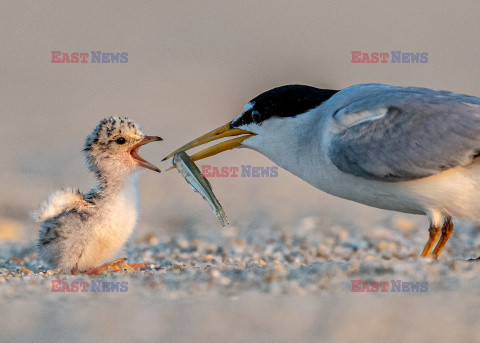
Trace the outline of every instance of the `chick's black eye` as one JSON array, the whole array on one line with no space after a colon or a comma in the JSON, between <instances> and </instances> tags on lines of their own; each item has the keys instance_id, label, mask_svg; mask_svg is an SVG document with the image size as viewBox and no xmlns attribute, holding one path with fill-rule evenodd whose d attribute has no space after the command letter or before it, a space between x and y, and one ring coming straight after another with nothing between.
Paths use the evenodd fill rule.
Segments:
<instances>
[{"instance_id":1,"label":"chick's black eye","mask_svg":"<svg viewBox=\"0 0 480 343\"><path fill-rule=\"evenodd\" d=\"M120 145L124 144L126 142L125 138L121 137L120 137L116 139L116 143Z\"/></svg>"}]
</instances>

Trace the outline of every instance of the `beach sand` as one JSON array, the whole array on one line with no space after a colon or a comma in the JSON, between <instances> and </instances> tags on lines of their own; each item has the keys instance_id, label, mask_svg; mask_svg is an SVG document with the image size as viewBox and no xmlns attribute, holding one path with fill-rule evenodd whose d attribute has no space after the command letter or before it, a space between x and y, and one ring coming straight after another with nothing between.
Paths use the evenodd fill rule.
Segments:
<instances>
[{"instance_id":1,"label":"beach sand","mask_svg":"<svg viewBox=\"0 0 480 343\"><path fill-rule=\"evenodd\" d=\"M98 277L58 275L38 261L33 246L10 242L0 246L0 297L2 301L3 323L0 337L3 341L68 340L143 341L190 341L207 342L218 341L241 342L396 341L474 342L480 339L479 319L480 260L466 260L478 255L477 247L480 243L480 228L462 226L452 238L438 261L417 258L426 237L426 230L401 217L367 231L361 233L355 226L345 227L338 225L325 227L317 217L305 217L289 230L264 226L254 230L234 227L218 228L202 233L194 230L168 235L147 234L131 244L132 250L125 253L132 262L146 262L147 268L138 271L102 272ZM20 258L23 264L7 259L13 256ZM73 282L86 284L75 291ZM375 289L373 282L385 283Z\"/></svg>"}]
</instances>

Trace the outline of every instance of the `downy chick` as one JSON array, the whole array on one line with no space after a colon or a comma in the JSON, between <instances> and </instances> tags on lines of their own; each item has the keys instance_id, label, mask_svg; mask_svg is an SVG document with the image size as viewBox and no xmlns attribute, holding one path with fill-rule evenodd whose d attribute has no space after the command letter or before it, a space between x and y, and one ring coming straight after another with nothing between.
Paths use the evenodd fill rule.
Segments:
<instances>
[{"instance_id":1,"label":"downy chick","mask_svg":"<svg viewBox=\"0 0 480 343\"><path fill-rule=\"evenodd\" d=\"M40 257L54 267L73 274L94 269L96 265L116 255L131 234L136 224L138 213L137 181L142 168L147 168L160 173L159 169L139 156L138 150L141 146L154 141L161 141L162 138L155 136L145 136L137 124L128 118L120 117L110 117L102 120L87 138L84 149L86 161L89 168L97 177L99 185L88 193L84 195L77 190L65 189L52 194L36 214L37 220L42 222L38 245Z\"/></svg>"}]
</instances>

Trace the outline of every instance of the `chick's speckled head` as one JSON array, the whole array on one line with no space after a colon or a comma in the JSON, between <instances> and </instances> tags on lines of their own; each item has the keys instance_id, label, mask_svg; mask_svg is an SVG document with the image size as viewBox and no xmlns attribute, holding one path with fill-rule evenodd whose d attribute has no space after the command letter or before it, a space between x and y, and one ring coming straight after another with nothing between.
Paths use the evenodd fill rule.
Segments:
<instances>
[{"instance_id":1,"label":"chick's speckled head","mask_svg":"<svg viewBox=\"0 0 480 343\"><path fill-rule=\"evenodd\" d=\"M146 161L138 155L138 150L141 146L153 141L158 141L163 140L157 136L145 136L138 125L133 121L124 117L109 117L102 120L88 137L85 144L84 151L87 163L90 169L100 177L107 178L110 176L119 176L132 173L140 167L148 168L155 171L160 172L158 168Z\"/></svg>"}]
</instances>

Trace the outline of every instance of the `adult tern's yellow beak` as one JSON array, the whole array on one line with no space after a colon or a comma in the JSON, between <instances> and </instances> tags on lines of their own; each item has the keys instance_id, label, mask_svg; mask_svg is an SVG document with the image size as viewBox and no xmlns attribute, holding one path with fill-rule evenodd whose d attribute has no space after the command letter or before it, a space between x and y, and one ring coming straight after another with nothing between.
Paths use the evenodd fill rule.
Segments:
<instances>
[{"instance_id":1,"label":"adult tern's yellow beak","mask_svg":"<svg viewBox=\"0 0 480 343\"><path fill-rule=\"evenodd\" d=\"M203 144L226 137L233 136L241 136L236 138L222 142L196 153L190 157L194 161L206 158L241 145L241 142L255 135L256 133L236 128L232 128L229 123L228 123L186 144L165 157L162 161L172 157L177 153L181 151L185 151Z\"/></svg>"}]
</instances>

